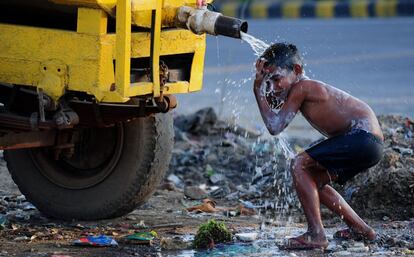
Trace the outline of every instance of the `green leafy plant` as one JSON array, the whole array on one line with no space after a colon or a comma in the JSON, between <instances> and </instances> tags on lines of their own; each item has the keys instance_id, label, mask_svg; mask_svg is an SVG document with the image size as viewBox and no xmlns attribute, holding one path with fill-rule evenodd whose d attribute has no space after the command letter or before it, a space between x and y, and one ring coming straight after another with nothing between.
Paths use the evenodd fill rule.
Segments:
<instances>
[{"instance_id":1,"label":"green leafy plant","mask_svg":"<svg viewBox=\"0 0 414 257\"><path fill-rule=\"evenodd\" d=\"M223 243L227 242L232 241L232 233L228 230L223 222L217 222L213 219L208 221L207 223L201 224L196 235L193 243L193 247L198 249L213 248L215 244L219 243Z\"/></svg>"}]
</instances>

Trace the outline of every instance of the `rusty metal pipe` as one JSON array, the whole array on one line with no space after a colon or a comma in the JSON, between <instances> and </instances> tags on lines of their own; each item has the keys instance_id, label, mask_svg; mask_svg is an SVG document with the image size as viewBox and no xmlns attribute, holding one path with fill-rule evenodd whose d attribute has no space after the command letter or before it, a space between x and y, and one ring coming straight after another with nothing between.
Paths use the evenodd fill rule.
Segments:
<instances>
[{"instance_id":1,"label":"rusty metal pipe","mask_svg":"<svg viewBox=\"0 0 414 257\"><path fill-rule=\"evenodd\" d=\"M241 32L247 33L248 28L248 24L246 21L235 18L222 15L221 13L210 11L206 9L197 9L187 6L183 6L178 9L176 19L176 26L189 29L196 34L203 34L205 33L213 35L221 35L230 37L235 38L241 38Z\"/></svg>"}]
</instances>

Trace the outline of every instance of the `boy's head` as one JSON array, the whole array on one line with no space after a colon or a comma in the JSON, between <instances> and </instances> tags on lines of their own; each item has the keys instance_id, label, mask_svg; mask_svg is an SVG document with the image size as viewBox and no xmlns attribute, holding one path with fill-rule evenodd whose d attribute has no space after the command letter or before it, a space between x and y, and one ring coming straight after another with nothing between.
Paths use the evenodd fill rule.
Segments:
<instances>
[{"instance_id":1,"label":"boy's head","mask_svg":"<svg viewBox=\"0 0 414 257\"><path fill-rule=\"evenodd\" d=\"M303 67L303 61L301 56L296 46L292 44L284 43L276 43L268 47L265 51L260 58L266 60L265 66L273 66L290 71L294 71L296 65Z\"/></svg>"},{"instance_id":2,"label":"boy's head","mask_svg":"<svg viewBox=\"0 0 414 257\"><path fill-rule=\"evenodd\" d=\"M295 45L286 43L275 43L265 50L265 51L260 58L263 62L263 67L262 71L264 75L264 82L266 86L263 89L264 95L268 96L268 101L272 102L272 106L280 106L286 97L292 85L298 81L303 72L303 61L297 48Z\"/></svg>"}]
</instances>

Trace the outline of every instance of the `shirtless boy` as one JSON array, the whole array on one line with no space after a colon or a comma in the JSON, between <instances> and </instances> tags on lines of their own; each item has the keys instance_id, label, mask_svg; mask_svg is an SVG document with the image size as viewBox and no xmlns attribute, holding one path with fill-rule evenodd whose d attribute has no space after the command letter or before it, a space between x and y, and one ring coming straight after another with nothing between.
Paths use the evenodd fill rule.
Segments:
<instances>
[{"instance_id":1,"label":"shirtless boy","mask_svg":"<svg viewBox=\"0 0 414 257\"><path fill-rule=\"evenodd\" d=\"M279 43L271 45L256 62L256 76L253 89L261 115L267 128L272 135L277 135L285 129L299 110L310 124L327 138L327 139L309 148L296 156L292 162L291 169L295 188L308 222L307 232L300 236L289 239L283 249L301 249L326 248L328 244L321 218L320 207L320 202L344 219L349 228L337 232L334 236L342 238L358 237L370 240L376 239L376 232L360 218L335 189L328 185L332 180L342 184L359 173L364 171L378 163L382 157L382 148L383 135L376 117L371 108L364 102L336 88L319 81L309 79L304 74L302 59L296 47L292 44Z\"/></svg>"}]
</instances>

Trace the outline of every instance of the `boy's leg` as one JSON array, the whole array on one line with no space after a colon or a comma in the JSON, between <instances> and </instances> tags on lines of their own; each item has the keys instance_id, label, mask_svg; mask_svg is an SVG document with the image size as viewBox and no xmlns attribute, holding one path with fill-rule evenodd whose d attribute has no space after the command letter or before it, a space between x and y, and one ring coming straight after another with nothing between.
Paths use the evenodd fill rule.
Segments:
<instances>
[{"instance_id":1,"label":"boy's leg","mask_svg":"<svg viewBox=\"0 0 414 257\"><path fill-rule=\"evenodd\" d=\"M328 207L332 211L340 216L349 227L351 229L356 233L360 234L364 237L369 240L374 240L376 236L375 231L364 222L335 189L328 185L324 185L319 191L319 196L321 203Z\"/></svg>"},{"instance_id":2,"label":"boy's leg","mask_svg":"<svg viewBox=\"0 0 414 257\"><path fill-rule=\"evenodd\" d=\"M305 152L303 152L295 158L292 164L292 174L295 188L299 199L301 203L308 222L308 231L304 234L296 238L293 238L288 244L296 241L303 245L307 244L316 248L318 247L325 248L328 244L322 222L320 211L320 207L319 188L323 185L327 184L331 179L328 173L324 172L323 168ZM288 247L286 248L301 248L299 247Z\"/></svg>"}]
</instances>

